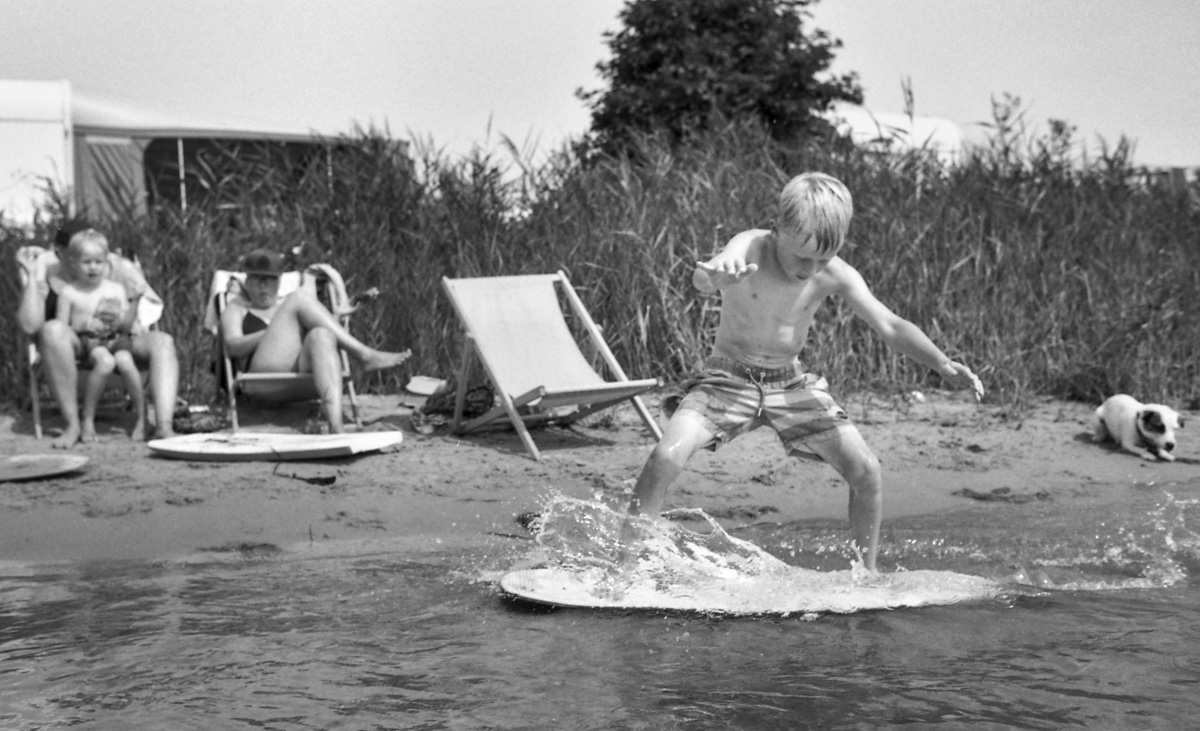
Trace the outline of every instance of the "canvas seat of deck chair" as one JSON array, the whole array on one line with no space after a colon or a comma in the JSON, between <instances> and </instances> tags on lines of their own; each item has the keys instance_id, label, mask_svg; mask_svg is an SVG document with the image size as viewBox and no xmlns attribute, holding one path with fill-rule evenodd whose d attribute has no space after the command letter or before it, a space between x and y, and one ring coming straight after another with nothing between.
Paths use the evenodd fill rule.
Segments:
<instances>
[{"instance_id":1,"label":"canvas seat of deck chair","mask_svg":"<svg viewBox=\"0 0 1200 731\"><path fill-rule=\"evenodd\" d=\"M512 426L533 458L540 460L540 455L528 427L570 423L594 412L628 400L657 440L662 432L639 395L662 384L657 378L629 380L564 272L545 274L452 279L444 276L442 284L458 315L464 331L463 353L458 379L453 425L454 433L467 433L489 426ZM501 403L482 415L463 423L464 398L476 358L482 365ZM592 366L566 321L560 291L590 346L603 361L614 380L606 380Z\"/></svg>"},{"instance_id":2,"label":"canvas seat of deck chair","mask_svg":"<svg viewBox=\"0 0 1200 731\"><path fill-rule=\"evenodd\" d=\"M35 337L29 337L26 348L27 375L31 413L35 439L43 439L42 408L43 395L41 385L42 357ZM140 326L147 330L156 329L164 308L162 300L153 289L148 289L139 300L136 318ZM128 406L128 395L125 390L125 384L121 374L114 370L108 377L105 387L106 393L120 393L119 405ZM81 364L76 367L79 375L77 379L79 398L82 399L86 388L87 375L91 369L86 365ZM147 368L142 364L138 364L144 387L148 392L149 381ZM164 418L157 414L155 418ZM168 420L174 415L167 415Z\"/></svg>"},{"instance_id":3,"label":"canvas seat of deck chair","mask_svg":"<svg viewBox=\"0 0 1200 731\"><path fill-rule=\"evenodd\" d=\"M227 399L230 424L233 431L240 429L238 414L239 394L254 402L255 386L275 386L296 389L295 401L317 400L319 397L312 374L292 372L248 372L238 367L225 349L220 327L221 316L231 296L244 296L245 273L218 269L214 274L206 307L205 326L215 337L215 344L218 392L223 390ZM332 266L317 263L301 271L284 272L280 277L279 297L282 298L304 287L311 287L332 312L343 312L338 318L343 327L349 328L349 300L342 277ZM344 392L351 407L353 424L361 428L360 410L347 354L339 348Z\"/></svg>"}]
</instances>

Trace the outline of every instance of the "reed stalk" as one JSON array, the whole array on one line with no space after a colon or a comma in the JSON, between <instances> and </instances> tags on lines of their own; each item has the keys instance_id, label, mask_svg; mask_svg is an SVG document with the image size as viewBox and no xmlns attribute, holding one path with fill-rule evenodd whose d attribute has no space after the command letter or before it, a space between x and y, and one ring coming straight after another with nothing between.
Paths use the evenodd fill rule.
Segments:
<instances>
[{"instance_id":1,"label":"reed stalk","mask_svg":"<svg viewBox=\"0 0 1200 731\"><path fill-rule=\"evenodd\" d=\"M742 229L772 224L778 190L790 176L818 169L843 179L855 196L856 214L843 257L859 269L882 301L923 328L945 351L978 369L993 401L1019 411L1041 395L1095 401L1117 391L1148 400L1196 405L1200 361L1200 214L1195 191L1183 196L1141 184L1124 142L1091 160L1069 160L1069 128L1031 140L1006 110L992 145L947 168L924 150L877 155L833 139L781 145L752 123L734 123L693 137L685 148L646 134L622 157L583 157L567 146L535 164L531 153L504 139L500 150L452 157L428 144L406 144L372 129L344 138L326 154L250 155L234 146L211 149L195 177L205 191L185 213L164 202L144 218L115 220L105 227L113 245L137 256L167 304L161 327L175 336L182 363L181 394L194 403L214 398L211 337L201 326L212 270L233 267L241 253L262 246L293 253L297 265L322 261L340 269L352 293L378 287L381 296L355 315L353 329L360 338L381 348L413 348L409 367L361 379L360 390L396 393L413 373L451 378L459 362L461 339L440 278L566 270L631 377L660 376L670 383L689 376L710 346L719 302L691 290L691 269ZM837 391L898 392L942 386L938 376L888 350L841 302L824 304L803 357L810 368L827 376ZM17 299L15 276L0 282L0 325L7 354L22 352L14 316ZM0 253L10 262L18 244L47 241L58 211L46 210L32 233L0 226ZM0 361L0 401L17 404L24 393L22 359L14 355Z\"/></svg>"}]
</instances>

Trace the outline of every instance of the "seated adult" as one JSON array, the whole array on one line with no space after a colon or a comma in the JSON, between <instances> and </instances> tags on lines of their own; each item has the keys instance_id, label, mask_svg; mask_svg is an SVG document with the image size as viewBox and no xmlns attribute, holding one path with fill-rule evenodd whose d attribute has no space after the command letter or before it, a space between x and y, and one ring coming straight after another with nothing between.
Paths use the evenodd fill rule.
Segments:
<instances>
[{"instance_id":1,"label":"seated adult","mask_svg":"<svg viewBox=\"0 0 1200 731\"><path fill-rule=\"evenodd\" d=\"M16 258L21 270L21 294L17 317L20 328L37 342L47 383L64 421L64 432L51 443L56 448L70 448L81 438L77 352L81 342L69 325L56 319L57 298L67 279L60 275L67 247L74 235L93 228L83 221L67 221L55 233L53 252L33 245L19 249ZM148 368L155 415L155 428L149 436L163 438L174 436L172 422L178 389L179 365L173 337L165 332L138 327L131 335L131 353L139 366ZM162 307L161 302L147 283L138 265L114 252L108 255L109 271L106 276L122 285L133 309L149 306Z\"/></svg>"},{"instance_id":2,"label":"seated adult","mask_svg":"<svg viewBox=\"0 0 1200 731\"><path fill-rule=\"evenodd\" d=\"M311 373L331 433L344 433L342 405L342 366L338 348L344 349L366 372L398 366L409 357L411 351L385 352L374 349L352 336L310 290L302 288L283 297L279 295L280 278L284 270L283 256L269 250L256 249L243 258L242 269L246 276L240 292L231 295L220 320L224 347L231 358L240 359L245 372L284 372ZM245 383L242 390L256 399L278 402L288 402L305 399L311 395L306 384Z\"/></svg>"}]
</instances>

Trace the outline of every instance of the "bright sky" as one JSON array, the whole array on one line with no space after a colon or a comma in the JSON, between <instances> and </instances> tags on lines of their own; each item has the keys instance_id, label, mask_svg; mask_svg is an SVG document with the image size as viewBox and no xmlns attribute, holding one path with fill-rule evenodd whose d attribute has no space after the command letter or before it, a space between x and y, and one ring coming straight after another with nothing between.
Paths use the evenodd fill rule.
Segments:
<instances>
[{"instance_id":1,"label":"bright sky","mask_svg":"<svg viewBox=\"0 0 1200 731\"><path fill-rule=\"evenodd\" d=\"M616 15L624 0L337 0L0 0L0 74L9 79L68 79L77 92L170 112L338 132L349 131L352 124L388 126L394 136L428 139L452 152L495 145L501 133L543 151L585 131L590 117L574 90L599 87L594 65L608 54L601 33L617 29ZM816 25L845 41L834 70L859 72L871 110L902 111L900 79L911 77L918 113L967 124L990 119L990 98L1010 91L1028 103L1030 123L1060 117L1078 126L1080 138L1094 150L1098 134L1113 144L1122 133L1137 140L1136 162L1200 167L1200 1L1186 0L823 0L814 10Z\"/></svg>"},{"instance_id":2,"label":"bright sky","mask_svg":"<svg viewBox=\"0 0 1200 731\"><path fill-rule=\"evenodd\" d=\"M1077 126L1079 139L1094 153L1098 148L1098 134L1113 147L1122 134L1136 141L1135 162L1148 165L1200 167L1200 1L1186 0L825 0L814 8L815 24L844 41L832 70L836 72L858 71L869 109L885 112L903 111L901 78L911 78L917 114L948 118L963 125L991 120L991 99L1007 92L1019 97L1029 110L1026 119L1044 132L1048 118L1063 119Z\"/></svg>"}]
</instances>

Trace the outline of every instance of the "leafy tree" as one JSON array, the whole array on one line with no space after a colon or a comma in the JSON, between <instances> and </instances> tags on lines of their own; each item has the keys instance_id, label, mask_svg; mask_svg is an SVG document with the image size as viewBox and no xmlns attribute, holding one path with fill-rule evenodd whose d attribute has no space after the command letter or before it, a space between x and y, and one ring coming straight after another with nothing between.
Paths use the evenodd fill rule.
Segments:
<instances>
[{"instance_id":1,"label":"leafy tree","mask_svg":"<svg viewBox=\"0 0 1200 731\"><path fill-rule=\"evenodd\" d=\"M804 22L811 17L806 8L818 0L630 0L619 14L624 29L604 35L613 57L596 65L609 89L576 92L592 108L591 141L607 151L624 147L631 134L664 129L676 141L724 119L752 115L762 120L778 140L828 129L819 115L838 99L861 104L862 92L855 73L832 77L826 72L841 41L816 28L806 36Z\"/></svg>"}]
</instances>

